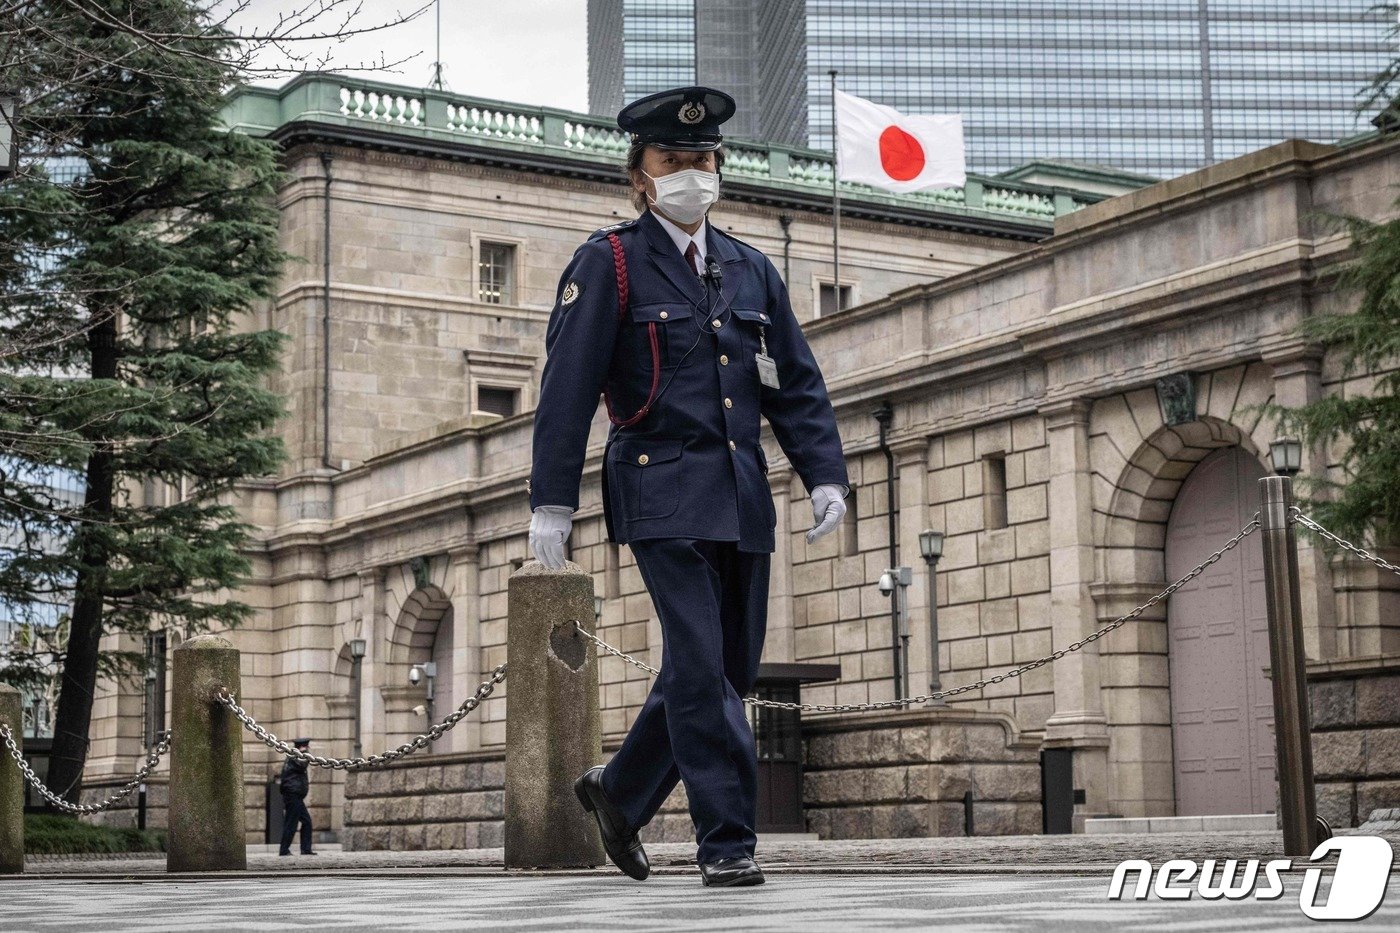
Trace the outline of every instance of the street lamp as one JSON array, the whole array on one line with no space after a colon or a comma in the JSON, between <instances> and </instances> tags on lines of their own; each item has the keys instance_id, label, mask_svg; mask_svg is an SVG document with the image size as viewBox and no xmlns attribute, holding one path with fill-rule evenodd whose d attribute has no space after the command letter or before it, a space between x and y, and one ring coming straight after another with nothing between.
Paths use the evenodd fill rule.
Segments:
<instances>
[{"instance_id":1,"label":"street lamp","mask_svg":"<svg viewBox=\"0 0 1400 933\"><path fill-rule=\"evenodd\" d=\"M595 595L593 599L595 612L595 621L600 625L605 602L604 597Z\"/></svg>"},{"instance_id":2,"label":"street lamp","mask_svg":"<svg viewBox=\"0 0 1400 933\"><path fill-rule=\"evenodd\" d=\"M366 641L360 638L349 641L349 648L352 665L351 675L352 679L353 715L353 755L358 758L362 753L361 733L362 725L362 662L366 652Z\"/></svg>"},{"instance_id":3,"label":"street lamp","mask_svg":"<svg viewBox=\"0 0 1400 933\"><path fill-rule=\"evenodd\" d=\"M16 127L19 101L18 96L12 92L0 92L0 178L11 175L17 170L19 146Z\"/></svg>"},{"instance_id":4,"label":"street lamp","mask_svg":"<svg viewBox=\"0 0 1400 933\"><path fill-rule=\"evenodd\" d=\"M944 535L941 531L927 529L919 533L920 552L926 562L928 569L929 641L929 677L930 693L938 693L941 688L939 657L939 637L936 610L936 565L943 553ZM927 701L927 707L947 707L946 700L940 696Z\"/></svg>"},{"instance_id":5,"label":"street lamp","mask_svg":"<svg viewBox=\"0 0 1400 933\"><path fill-rule=\"evenodd\" d=\"M1273 469L1277 475L1291 477L1295 476L1301 469L1301 463L1302 443L1295 437L1287 436L1276 439L1270 443L1270 458Z\"/></svg>"}]
</instances>

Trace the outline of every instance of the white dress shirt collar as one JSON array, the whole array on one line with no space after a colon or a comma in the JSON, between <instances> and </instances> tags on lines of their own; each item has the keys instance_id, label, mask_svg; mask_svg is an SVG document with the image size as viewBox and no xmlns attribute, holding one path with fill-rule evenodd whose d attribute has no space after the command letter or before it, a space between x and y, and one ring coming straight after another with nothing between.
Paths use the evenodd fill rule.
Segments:
<instances>
[{"instance_id":1,"label":"white dress shirt collar","mask_svg":"<svg viewBox=\"0 0 1400 933\"><path fill-rule=\"evenodd\" d=\"M688 234L673 222L656 211L652 211L653 215L668 233L683 256L690 242L695 242L698 251L701 267L704 267L707 251L706 241L707 237L708 218L702 219L701 225L697 229L694 235Z\"/></svg>"}]
</instances>

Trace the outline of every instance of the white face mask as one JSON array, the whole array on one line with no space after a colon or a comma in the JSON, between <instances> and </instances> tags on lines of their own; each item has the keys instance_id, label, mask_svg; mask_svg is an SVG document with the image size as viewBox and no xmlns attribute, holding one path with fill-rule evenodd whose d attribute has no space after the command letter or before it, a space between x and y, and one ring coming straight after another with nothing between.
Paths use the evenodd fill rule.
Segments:
<instances>
[{"instance_id":1,"label":"white face mask","mask_svg":"<svg viewBox=\"0 0 1400 933\"><path fill-rule=\"evenodd\" d=\"M650 202L669 217L681 223L696 223L704 217L708 209L718 199L719 177L717 173L696 169L687 169L666 175L655 177L643 172L655 185L656 195Z\"/></svg>"}]
</instances>

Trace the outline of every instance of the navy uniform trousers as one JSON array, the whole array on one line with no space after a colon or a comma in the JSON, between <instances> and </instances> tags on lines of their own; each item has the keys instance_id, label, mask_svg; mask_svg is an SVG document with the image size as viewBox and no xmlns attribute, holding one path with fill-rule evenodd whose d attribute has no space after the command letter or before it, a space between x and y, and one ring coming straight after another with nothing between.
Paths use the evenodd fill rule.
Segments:
<instances>
[{"instance_id":1,"label":"navy uniform trousers","mask_svg":"<svg viewBox=\"0 0 1400 933\"><path fill-rule=\"evenodd\" d=\"M313 829L311 816L303 798L295 794L283 794L284 813L282 835L280 841L279 852L286 853L290 851L290 846L300 824L300 851L304 854L310 854L312 850L312 839Z\"/></svg>"},{"instance_id":2,"label":"navy uniform trousers","mask_svg":"<svg viewBox=\"0 0 1400 933\"><path fill-rule=\"evenodd\" d=\"M757 675L766 627L770 554L738 551L736 542L683 538L655 538L629 544L659 616L664 640L660 673L620 749L603 769L603 791L620 807L633 828L647 825L679 780L683 778L698 844L697 862L755 855L757 764L755 742L742 698L752 690Z\"/></svg>"}]
</instances>

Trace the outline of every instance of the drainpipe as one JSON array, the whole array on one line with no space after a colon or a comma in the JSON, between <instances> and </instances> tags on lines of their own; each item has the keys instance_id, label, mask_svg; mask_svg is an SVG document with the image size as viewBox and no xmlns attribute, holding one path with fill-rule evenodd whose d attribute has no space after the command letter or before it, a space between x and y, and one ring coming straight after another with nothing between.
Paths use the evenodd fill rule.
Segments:
<instances>
[{"instance_id":1,"label":"drainpipe","mask_svg":"<svg viewBox=\"0 0 1400 933\"><path fill-rule=\"evenodd\" d=\"M324 172L323 223L323 276L321 333L322 339L322 425L323 429L321 463L326 468L335 469L330 460L330 296L330 245L331 228L330 207L331 165L333 157L329 151L321 151L319 155Z\"/></svg>"},{"instance_id":2,"label":"drainpipe","mask_svg":"<svg viewBox=\"0 0 1400 933\"><path fill-rule=\"evenodd\" d=\"M896 534L894 457L886 437L892 420L893 413L891 405L887 399L872 413L879 425L879 447L885 456L887 468L886 487L887 493L888 567L893 568L898 566ZM904 695L901 673L901 640L899 610L900 587L896 586L891 593L891 610L894 694L896 700Z\"/></svg>"},{"instance_id":3,"label":"drainpipe","mask_svg":"<svg viewBox=\"0 0 1400 933\"><path fill-rule=\"evenodd\" d=\"M780 213L777 219L783 230L783 279L786 286L790 281L790 249L792 241L790 226L793 220L793 216L785 213Z\"/></svg>"}]
</instances>

